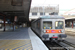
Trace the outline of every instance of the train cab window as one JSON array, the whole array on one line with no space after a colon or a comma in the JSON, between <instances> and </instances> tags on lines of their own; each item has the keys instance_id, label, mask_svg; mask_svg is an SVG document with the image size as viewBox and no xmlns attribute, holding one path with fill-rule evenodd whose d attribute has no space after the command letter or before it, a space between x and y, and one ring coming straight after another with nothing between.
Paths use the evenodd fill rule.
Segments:
<instances>
[{"instance_id":1,"label":"train cab window","mask_svg":"<svg viewBox=\"0 0 75 50\"><path fill-rule=\"evenodd\" d=\"M55 24L55 29L63 29L63 21L56 21Z\"/></svg>"},{"instance_id":2,"label":"train cab window","mask_svg":"<svg viewBox=\"0 0 75 50\"><path fill-rule=\"evenodd\" d=\"M50 21L44 21L43 24L43 29L52 29L52 22Z\"/></svg>"}]
</instances>

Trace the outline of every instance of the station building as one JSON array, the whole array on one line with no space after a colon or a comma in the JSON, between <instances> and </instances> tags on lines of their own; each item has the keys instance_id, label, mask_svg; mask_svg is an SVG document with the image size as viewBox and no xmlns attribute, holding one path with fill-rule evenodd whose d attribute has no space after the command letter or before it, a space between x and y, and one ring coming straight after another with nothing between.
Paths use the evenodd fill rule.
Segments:
<instances>
[{"instance_id":1,"label":"station building","mask_svg":"<svg viewBox=\"0 0 75 50\"><path fill-rule=\"evenodd\" d=\"M58 15L59 11L59 5L45 5L43 6L31 6L30 12L29 15L29 19L30 21L38 18L44 15L50 15L54 14Z\"/></svg>"}]
</instances>

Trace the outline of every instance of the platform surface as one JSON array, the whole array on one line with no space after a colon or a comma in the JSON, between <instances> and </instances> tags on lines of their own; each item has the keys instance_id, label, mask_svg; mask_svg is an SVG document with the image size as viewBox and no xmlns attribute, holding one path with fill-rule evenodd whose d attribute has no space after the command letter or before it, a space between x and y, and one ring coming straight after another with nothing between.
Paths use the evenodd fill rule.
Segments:
<instances>
[{"instance_id":1,"label":"platform surface","mask_svg":"<svg viewBox=\"0 0 75 50\"><path fill-rule=\"evenodd\" d=\"M32 47L31 40L29 36L28 29L29 28L20 28L14 31L10 31L0 32L0 50L33 50Z\"/></svg>"},{"instance_id":2,"label":"platform surface","mask_svg":"<svg viewBox=\"0 0 75 50\"><path fill-rule=\"evenodd\" d=\"M31 40L0 40L0 50L17 50L21 49L22 50L32 50Z\"/></svg>"},{"instance_id":3,"label":"platform surface","mask_svg":"<svg viewBox=\"0 0 75 50\"><path fill-rule=\"evenodd\" d=\"M48 50L48 49L40 39L31 29L32 28L21 28L19 29L18 29L14 31L12 31L0 32L0 50Z\"/></svg>"},{"instance_id":4,"label":"platform surface","mask_svg":"<svg viewBox=\"0 0 75 50\"><path fill-rule=\"evenodd\" d=\"M67 38L65 40L74 44L75 44L75 28L68 27L66 28L65 29L65 33L67 34Z\"/></svg>"},{"instance_id":5,"label":"platform surface","mask_svg":"<svg viewBox=\"0 0 75 50\"><path fill-rule=\"evenodd\" d=\"M20 28L14 31L10 31L0 32L0 39L30 39L29 36L28 32L28 28Z\"/></svg>"},{"instance_id":6,"label":"platform surface","mask_svg":"<svg viewBox=\"0 0 75 50\"><path fill-rule=\"evenodd\" d=\"M48 49L38 36L29 28L29 32L28 30L30 37L33 49L34 50L48 50Z\"/></svg>"},{"instance_id":7,"label":"platform surface","mask_svg":"<svg viewBox=\"0 0 75 50\"><path fill-rule=\"evenodd\" d=\"M65 40L74 44L75 44L75 37L67 35L67 38Z\"/></svg>"}]
</instances>

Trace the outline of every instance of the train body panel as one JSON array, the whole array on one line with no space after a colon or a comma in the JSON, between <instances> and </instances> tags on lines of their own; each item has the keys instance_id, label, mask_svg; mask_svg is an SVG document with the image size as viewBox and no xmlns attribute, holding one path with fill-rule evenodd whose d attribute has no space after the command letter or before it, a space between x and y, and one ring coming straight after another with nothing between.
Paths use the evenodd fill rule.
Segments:
<instances>
[{"instance_id":1,"label":"train body panel","mask_svg":"<svg viewBox=\"0 0 75 50\"><path fill-rule=\"evenodd\" d=\"M46 16L42 17L32 22L32 29L41 37L42 40L50 40L51 38L57 38L58 39L66 38L66 35L65 35L65 19L63 17L60 17L60 16L48 16L47 18ZM50 17L50 18L49 18Z\"/></svg>"}]
</instances>

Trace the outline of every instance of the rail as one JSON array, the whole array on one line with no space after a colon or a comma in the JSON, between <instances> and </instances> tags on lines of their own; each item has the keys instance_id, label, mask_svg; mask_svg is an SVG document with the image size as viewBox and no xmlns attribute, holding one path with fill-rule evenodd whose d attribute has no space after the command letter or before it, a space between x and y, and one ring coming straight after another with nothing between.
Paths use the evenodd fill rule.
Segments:
<instances>
[{"instance_id":1,"label":"rail","mask_svg":"<svg viewBox=\"0 0 75 50\"><path fill-rule=\"evenodd\" d=\"M60 43L55 42L45 41L44 43L49 49L50 50L68 50L70 49L63 47L65 46L58 44Z\"/></svg>"},{"instance_id":2,"label":"rail","mask_svg":"<svg viewBox=\"0 0 75 50\"><path fill-rule=\"evenodd\" d=\"M65 40L66 41L62 41L65 43L75 48L75 44L72 44L72 43Z\"/></svg>"}]
</instances>

